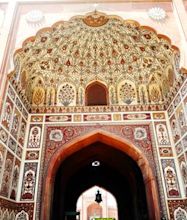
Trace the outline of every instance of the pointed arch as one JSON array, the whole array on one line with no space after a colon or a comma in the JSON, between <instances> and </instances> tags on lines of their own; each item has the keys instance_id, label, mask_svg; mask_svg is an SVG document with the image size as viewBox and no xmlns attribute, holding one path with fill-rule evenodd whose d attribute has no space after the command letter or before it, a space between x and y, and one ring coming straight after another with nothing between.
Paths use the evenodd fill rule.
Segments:
<instances>
[{"instance_id":1,"label":"pointed arch","mask_svg":"<svg viewBox=\"0 0 187 220\"><path fill-rule=\"evenodd\" d=\"M47 170L46 177L44 180L42 199L41 214L41 220L49 220L51 205L52 193L53 191L54 177L61 163L70 156L75 153L84 148L89 147L89 145L94 143L98 141L102 143L106 144L118 150L127 155L136 162L137 166L140 168L145 186L146 191L146 195L148 206L149 218L153 220L160 220L160 212L156 180L148 161L144 154L131 143L123 138L102 130L98 129L82 136L74 139L70 142L65 145L56 152L52 157L49 163L50 164Z\"/></svg>"},{"instance_id":2,"label":"pointed arch","mask_svg":"<svg viewBox=\"0 0 187 220\"><path fill-rule=\"evenodd\" d=\"M108 105L108 90L106 86L102 83L98 81L95 81L91 83L86 87L85 98L85 104L89 106L94 105Z\"/></svg>"}]
</instances>

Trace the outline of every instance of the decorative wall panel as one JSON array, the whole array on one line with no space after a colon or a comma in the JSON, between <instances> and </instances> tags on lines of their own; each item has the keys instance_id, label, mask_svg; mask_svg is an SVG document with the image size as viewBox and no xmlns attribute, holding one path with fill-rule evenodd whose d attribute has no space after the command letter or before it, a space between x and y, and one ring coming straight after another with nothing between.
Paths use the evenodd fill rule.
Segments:
<instances>
[{"instance_id":1,"label":"decorative wall panel","mask_svg":"<svg viewBox=\"0 0 187 220\"><path fill-rule=\"evenodd\" d=\"M24 144L25 137L26 127L26 122L22 117L20 128L18 140L22 147Z\"/></svg>"},{"instance_id":2,"label":"decorative wall panel","mask_svg":"<svg viewBox=\"0 0 187 220\"><path fill-rule=\"evenodd\" d=\"M187 215L184 213L187 213L187 200L169 200L168 203L170 215L170 220L184 220L182 219L186 220L187 219L183 216ZM181 209L182 211L182 218L181 215Z\"/></svg>"},{"instance_id":3,"label":"decorative wall panel","mask_svg":"<svg viewBox=\"0 0 187 220\"><path fill-rule=\"evenodd\" d=\"M19 98L17 96L15 104L17 108L21 113L23 108L23 107L21 103Z\"/></svg>"},{"instance_id":4,"label":"decorative wall panel","mask_svg":"<svg viewBox=\"0 0 187 220\"><path fill-rule=\"evenodd\" d=\"M84 115L83 118L84 121L111 121L112 119L111 114L91 114L89 115Z\"/></svg>"},{"instance_id":5,"label":"decorative wall panel","mask_svg":"<svg viewBox=\"0 0 187 220\"><path fill-rule=\"evenodd\" d=\"M28 143L27 147L30 148L38 148L40 147L41 131L41 125L31 125L30 128Z\"/></svg>"},{"instance_id":6,"label":"decorative wall panel","mask_svg":"<svg viewBox=\"0 0 187 220\"><path fill-rule=\"evenodd\" d=\"M22 154L23 150L22 149L18 144L16 154L21 160L22 158Z\"/></svg>"},{"instance_id":7,"label":"decorative wall panel","mask_svg":"<svg viewBox=\"0 0 187 220\"><path fill-rule=\"evenodd\" d=\"M0 141L2 141L6 146L8 139L8 133L4 130L6 129L2 129L4 128L0 126Z\"/></svg>"},{"instance_id":8,"label":"decorative wall panel","mask_svg":"<svg viewBox=\"0 0 187 220\"><path fill-rule=\"evenodd\" d=\"M177 121L175 117L175 115L173 115L170 119L170 124L173 136L173 139L175 143L180 139L180 131L178 126Z\"/></svg>"},{"instance_id":9,"label":"decorative wall panel","mask_svg":"<svg viewBox=\"0 0 187 220\"><path fill-rule=\"evenodd\" d=\"M31 122L42 122L44 117L45 116L39 115L31 115ZM48 117L50 117L49 115ZM46 117L47 119L47 116Z\"/></svg>"},{"instance_id":10,"label":"decorative wall panel","mask_svg":"<svg viewBox=\"0 0 187 220\"><path fill-rule=\"evenodd\" d=\"M13 88L12 89L12 85L11 87L9 83L8 89L8 93L12 100L14 101L16 96L16 94Z\"/></svg>"},{"instance_id":11,"label":"decorative wall panel","mask_svg":"<svg viewBox=\"0 0 187 220\"><path fill-rule=\"evenodd\" d=\"M5 215L5 211L8 218L5 219L7 220L35 220L33 219L34 207L34 203L18 203L0 198L0 217ZM23 215L19 215L22 213L27 213L26 216L28 215L29 218L19 218L25 216ZM0 218L0 219L4 219L2 218Z\"/></svg>"},{"instance_id":12,"label":"decorative wall panel","mask_svg":"<svg viewBox=\"0 0 187 220\"><path fill-rule=\"evenodd\" d=\"M171 104L167 111L168 113L169 118L173 113L174 111L173 103L171 103Z\"/></svg>"},{"instance_id":13,"label":"decorative wall panel","mask_svg":"<svg viewBox=\"0 0 187 220\"><path fill-rule=\"evenodd\" d=\"M180 142L178 143L177 143L175 147L176 153L178 155L182 153L183 151L183 147L181 142Z\"/></svg>"},{"instance_id":14,"label":"decorative wall panel","mask_svg":"<svg viewBox=\"0 0 187 220\"><path fill-rule=\"evenodd\" d=\"M34 150L32 151L27 151L26 154L26 158L24 159L29 160L38 160L39 158L39 151Z\"/></svg>"},{"instance_id":15,"label":"decorative wall panel","mask_svg":"<svg viewBox=\"0 0 187 220\"><path fill-rule=\"evenodd\" d=\"M159 151L160 157L173 157L173 155L172 148L170 147L159 147Z\"/></svg>"},{"instance_id":16,"label":"decorative wall panel","mask_svg":"<svg viewBox=\"0 0 187 220\"><path fill-rule=\"evenodd\" d=\"M184 105L186 116L187 118L187 95L186 97L184 100ZM185 93L187 94L187 92Z\"/></svg>"},{"instance_id":17,"label":"decorative wall panel","mask_svg":"<svg viewBox=\"0 0 187 220\"><path fill-rule=\"evenodd\" d=\"M182 140L183 145L184 149L187 149L187 135L185 136L184 137Z\"/></svg>"},{"instance_id":18,"label":"decorative wall panel","mask_svg":"<svg viewBox=\"0 0 187 220\"><path fill-rule=\"evenodd\" d=\"M179 187L177 174L176 171L175 164L173 159L161 159L162 166L163 172L165 183L167 194L168 198L173 198L180 197L180 191Z\"/></svg>"},{"instance_id":19,"label":"decorative wall panel","mask_svg":"<svg viewBox=\"0 0 187 220\"><path fill-rule=\"evenodd\" d=\"M12 172L14 160L14 156L8 151L7 150L7 154L6 158L4 171L1 187L0 195L5 196L3 197L8 197L9 195L9 193L11 181Z\"/></svg>"},{"instance_id":20,"label":"decorative wall panel","mask_svg":"<svg viewBox=\"0 0 187 220\"><path fill-rule=\"evenodd\" d=\"M184 110L182 104L180 104L176 110L176 118L180 129L181 135L182 137L185 133L186 131L187 133L187 119L186 121Z\"/></svg>"},{"instance_id":21,"label":"decorative wall panel","mask_svg":"<svg viewBox=\"0 0 187 220\"><path fill-rule=\"evenodd\" d=\"M148 113L141 113L137 114L123 114L123 119L126 120L144 120L151 119L151 115Z\"/></svg>"},{"instance_id":22,"label":"decorative wall panel","mask_svg":"<svg viewBox=\"0 0 187 220\"><path fill-rule=\"evenodd\" d=\"M16 140L17 138L20 124L21 115L17 109L15 107L13 118L12 126L11 133L14 137Z\"/></svg>"},{"instance_id":23,"label":"decorative wall panel","mask_svg":"<svg viewBox=\"0 0 187 220\"><path fill-rule=\"evenodd\" d=\"M178 107L180 102L181 102L181 98L179 93L178 93L173 102L174 106L174 108Z\"/></svg>"},{"instance_id":24,"label":"decorative wall panel","mask_svg":"<svg viewBox=\"0 0 187 220\"><path fill-rule=\"evenodd\" d=\"M14 152L16 152L17 143L16 142L12 137L9 138L8 147Z\"/></svg>"},{"instance_id":25,"label":"decorative wall panel","mask_svg":"<svg viewBox=\"0 0 187 220\"><path fill-rule=\"evenodd\" d=\"M36 181L37 169L38 163L35 162L31 163L27 163L29 162L25 163L24 170L23 179L21 195L21 200L29 201L33 201L34 199L35 193Z\"/></svg>"},{"instance_id":26,"label":"decorative wall panel","mask_svg":"<svg viewBox=\"0 0 187 220\"><path fill-rule=\"evenodd\" d=\"M46 119L45 121L48 122L68 122L72 120L72 115L54 115L48 116L47 114Z\"/></svg>"},{"instance_id":27,"label":"decorative wall panel","mask_svg":"<svg viewBox=\"0 0 187 220\"><path fill-rule=\"evenodd\" d=\"M170 141L167 128L166 122L155 122L155 125L157 136L158 145L162 146L163 145L170 145Z\"/></svg>"},{"instance_id":28,"label":"decorative wall panel","mask_svg":"<svg viewBox=\"0 0 187 220\"><path fill-rule=\"evenodd\" d=\"M158 113L153 113L153 119L158 120L165 119L165 113L164 112L160 112Z\"/></svg>"},{"instance_id":29,"label":"decorative wall panel","mask_svg":"<svg viewBox=\"0 0 187 220\"><path fill-rule=\"evenodd\" d=\"M0 145L0 189L1 187L1 181L3 174L4 167L3 167L5 159L6 148L1 144Z\"/></svg>"},{"instance_id":30,"label":"decorative wall panel","mask_svg":"<svg viewBox=\"0 0 187 220\"><path fill-rule=\"evenodd\" d=\"M11 191L10 196L11 199L16 200L18 185L20 173L20 166L21 162L17 159L16 158L13 170L12 179Z\"/></svg>"},{"instance_id":31,"label":"decorative wall panel","mask_svg":"<svg viewBox=\"0 0 187 220\"><path fill-rule=\"evenodd\" d=\"M181 92L181 93L183 97L186 96L187 92L187 80L182 87Z\"/></svg>"},{"instance_id":32,"label":"decorative wall panel","mask_svg":"<svg viewBox=\"0 0 187 220\"><path fill-rule=\"evenodd\" d=\"M3 124L6 129L7 127L7 130L9 130L11 125L11 122L13 114L13 104L9 97L8 96L5 103L4 110L2 120L2 124Z\"/></svg>"},{"instance_id":33,"label":"decorative wall panel","mask_svg":"<svg viewBox=\"0 0 187 220\"><path fill-rule=\"evenodd\" d=\"M187 165L184 155L182 155L178 158L179 164L179 165L183 181L184 189L184 191L187 197Z\"/></svg>"},{"instance_id":34,"label":"decorative wall panel","mask_svg":"<svg viewBox=\"0 0 187 220\"><path fill-rule=\"evenodd\" d=\"M183 220L187 219L187 214L186 210L183 209L179 207L180 208L177 208L174 212L174 219L176 220L178 220L185 219Z\"/></svg>"}]
</instances>

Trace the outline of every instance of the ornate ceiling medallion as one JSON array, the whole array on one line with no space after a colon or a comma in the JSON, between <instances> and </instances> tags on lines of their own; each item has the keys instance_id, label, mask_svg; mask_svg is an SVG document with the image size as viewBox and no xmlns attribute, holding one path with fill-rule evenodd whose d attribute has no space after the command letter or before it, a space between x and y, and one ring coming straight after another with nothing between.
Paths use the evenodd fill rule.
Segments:
<instances>
[{"instance_id":1,"label":"ornate ceiling medallion","mask_svg":"<svg viewBox=\"0 0 187 220\"><path fill-rule=\"evenodd\" d=\"M96 13L93 13L85 17L83 20L86 25L93 27L99 27L105 25L108 21L109 20L104 14L102 15L101 13L97 13L97 11L94 12Z\"/></svg>"},{"instance_id":2,"label":"ornate ceiling medallion","mask_svg":"<svg viewBox=\"0 0 187 220\"><path fill-rule=\"evenodd\" d=\"M166 14L165 10L160 7L152 7L154 8L150 8L148 12L148 16L152 19L158 21L162 21L166 18Z\"/></svg>"}]
</instances>

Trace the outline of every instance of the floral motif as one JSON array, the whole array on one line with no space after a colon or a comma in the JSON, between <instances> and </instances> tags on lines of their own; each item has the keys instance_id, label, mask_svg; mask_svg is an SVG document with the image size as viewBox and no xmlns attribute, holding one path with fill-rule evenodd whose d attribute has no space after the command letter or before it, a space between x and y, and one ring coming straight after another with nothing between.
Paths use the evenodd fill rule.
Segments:
<instances>
[{"instance_id":1,"label":"floral motif","mask_svg":"<svg viewBox=\"0 0 187 220\"><path fill-rule=\"evenodd\" d=\"M54 105L67 106L84 105L84 99L86 88L91 82L98 81L104 83L109 91L110 98L109 103L116 104L120 103L124 105L143 103L144 104L163 104L170 89L177 79L178 75L175 70L175 60L179 53L175 46L173 47L168 39L157 35L151 28L142 27L135 21L123 20L123 19L97 12L72 18L70 22L59 22L50 29L46 31L41 31L32 41L28 40L24 43L23 48L16 53L14 58L15 62L15 68L13 76L16 79L21 79L28 86L22 88L28 100L33 106ZM64 85L60 84L64 81Z\"/></svg>"}]
</instances>

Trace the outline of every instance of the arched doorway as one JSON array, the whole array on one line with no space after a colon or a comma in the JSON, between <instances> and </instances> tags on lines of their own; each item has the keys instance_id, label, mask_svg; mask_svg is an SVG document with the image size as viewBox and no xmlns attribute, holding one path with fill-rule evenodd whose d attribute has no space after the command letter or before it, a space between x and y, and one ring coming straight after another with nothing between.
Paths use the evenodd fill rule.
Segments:
<instances>
[{"instance_id":1,"label":"arched doorway","mask_svg":"<svg viewBox=\"0 0 187 220\"><path fill-rule=\"evenodd\" d=\"M107 105L108 103L108 93L107 89L105 85L97 81L95 82L94 82L88 85L86 89L85 100L85 104L89 106L100 105Z\"/></svg>"},{"instance_id":2,"label":"arched doorway","mask_svg":"<svg viewBox=\"0 0 187 220\"><path fill-rule=\"evenodd\" d=\"M118 220L118 207L117 202L115 198L110 192L105 189L98 186L93 186L82 193L79 197L77 201L76 210L79 214L80 212L80 220L92 220L92 219L100 217L100 218L103 216L107 218L113 218L116 220ZM101 196L102 200L102 201L98 203L95 200L98 193L98 190Z\"/></svg>"},{"instance_id":3,"label":"arched doorway","mask_svg":"<svg viewBox=\"0 0 187 220\"><path fill-rule=\"evenodd\" d=\"M94 185L99 185L112 193L116 198L118 205L119 220L127 219L131 220L136 219L149 219L156 220L160 219L160 214L156 182L148 162L144 155L134 146L130 143L121 138L103 131L102 130L98 130L81 137L74 139L71 143L67 144L64 148L55 153L50 162L45 181L43 190L41 216L41 220L58 219L63 219L65 211L71 211L76 210L76 202L80 194L88 188ZM89 163L94 160L100 160L102 165L98 170L93 169Z\"/></svg>"},{"instance_id":4,"label":"arched doorway","mask_svg":"<svg viewBox=\"0 0 187 220\"><path fill-rule=\"evenodd\" d=\"M91 220L91 218L95 216L101 218L102 218L102 209L101 205L100 205L96 203L93 203L89 205L87 209L87 220Z\"/></svg>"}]
</instances>

